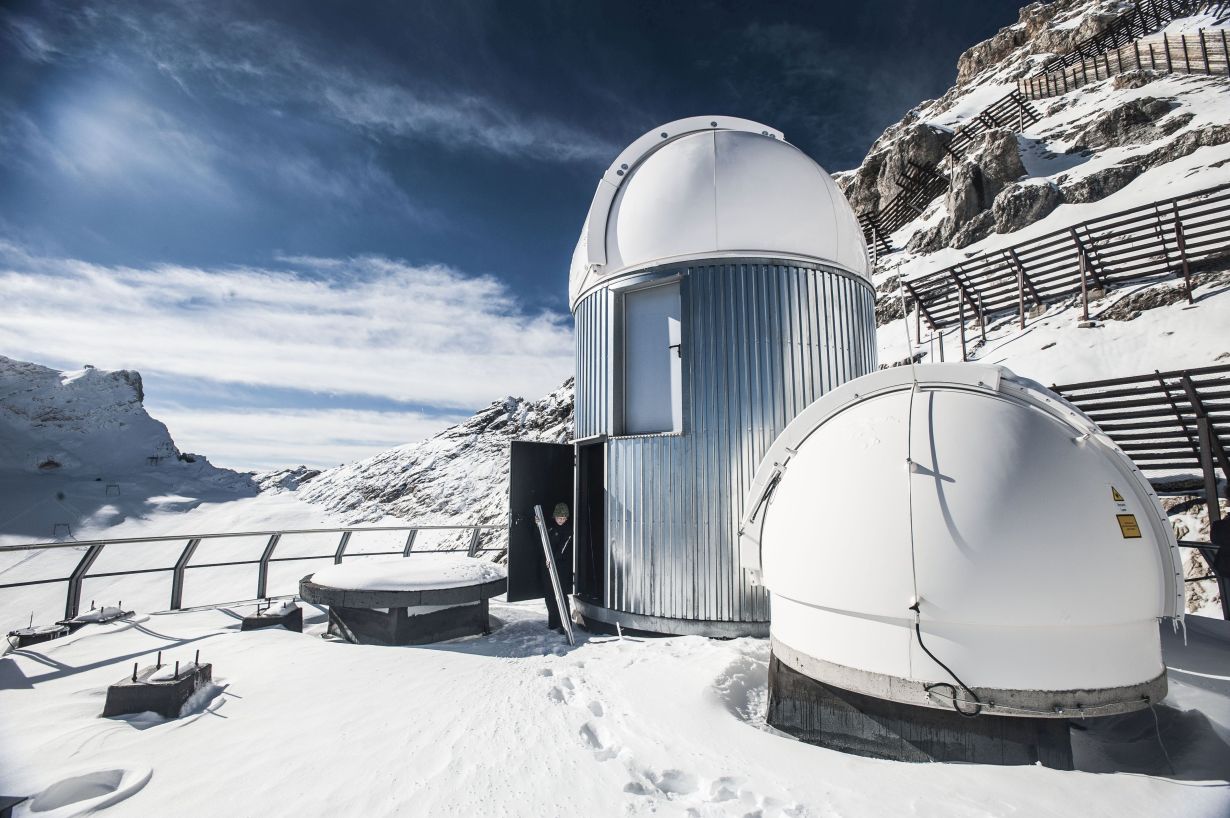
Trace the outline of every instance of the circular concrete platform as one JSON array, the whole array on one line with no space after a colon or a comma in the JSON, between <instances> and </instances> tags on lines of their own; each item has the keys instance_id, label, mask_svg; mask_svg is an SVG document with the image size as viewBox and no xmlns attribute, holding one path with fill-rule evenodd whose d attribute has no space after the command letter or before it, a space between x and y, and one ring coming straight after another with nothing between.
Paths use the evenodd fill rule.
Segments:
<instances>
[{"instance_id":1,"label":"circular concrete platform","mask_svg":"<svg viewBox=\"0 0 1230 818\"><path fill-rule=\"evenodd\" d=\"M399 559L361 560L328 567L300 580L300 595L305 601L329 606L329 633L350 642L365 644L402 645L425 644L489 631L488 600L505 592L507 584L505 567L477 559L440 554L418 554Z\"/></svg>"}]
</instances>

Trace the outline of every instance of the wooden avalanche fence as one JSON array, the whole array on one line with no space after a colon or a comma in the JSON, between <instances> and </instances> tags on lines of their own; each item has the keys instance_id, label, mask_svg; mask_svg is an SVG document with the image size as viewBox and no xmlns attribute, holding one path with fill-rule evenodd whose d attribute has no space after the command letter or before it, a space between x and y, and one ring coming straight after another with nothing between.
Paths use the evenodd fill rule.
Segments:
<instances>
[{"instance_id":1,"label":"wooden avalanche fence","mask_svg":"<svg viewBox=\"0 0 1230 818\"><path fill-rule=\"evenodd\" d=\"M1215 482L1218 471L1230 481L1230 369L1230 364L1192 369L1152 373L1091 382L1052 386L1054 390L1090 416L1131 458L1142 471L1196 471Z\"/></svg>"},{"instance_id":2,"label":"wooden avalanche fence","mask_svg":"<svg viewBox=\"0 0 1230 818\"><path fill-rule=\"evenodd\" d=\"M1133 208L1057 230L1010 247L978 255L958 264L902 281L916 311L934 328L964 326L968 319L977 319L984 327L989 315L1011 311L1019 314L1020 326L1024 328L1027 310L1078 294L1087 320L1090 293L1153 277L1183 277L1187 282L1190 301L1190 276L1230 258L1230 185L1224 185Z\"/></svg>"},{"instance_id":3,"label":"wooden avalanche fence","mask_svg":"<svg viewBox=\"0 0 1230 818\"><path fill-rule=\"evenodd\" d=\"M1018 92L1031 99L1038 99L1060 95L1076 88L1132 70L1143 69L1165 72L1230 76L1230 36L1225 29L1201 30L1191 34L1164 34L1135 40L1123 46L1096 54L1082 57L1076 62L1051 71L1018 80Z\"/></svg>"},{"instance_id":4,"label":"wooden avalanche fence","mask_svg":"<svg viewBox=\"0 0 1230 818\"><path fill-rule=\"evenodd\" d=\"M1006 128L1019 133L1040 119L1040 114L1020 92L1013 92L991 104L971 120L956 130L946 149L956 159L962 158L970 143L979 135L995 128Z\"/></svg>"},{"instance_id":5,"label":"wooden avalanche fence","mask_svg":"<svg viewBox=\"0 0 1230 818\"><path fill-rule=\"evenodd\" d=\"M1218 472L1230 483L1230 364L1055 386L1051 388L1085 412L1144 472L1196 471L1202 475L1206 498L1217 498ZM1217 579L1225 617L1230 619L1230 584L1226 576L1209 576L1190 579ZM1214 565L1215 547L1205 542L1183 541L1184 545L1199 548L1208 565ZM1222 519L1217 502L1208 502L1210 521Z\"/></svg>"},{"instance_id":6,"label":"wooden avalanche fence","mask_svg":"<svg viewBox=\"0 0 1230 818\"><path fill-rule=\"evenodd\" d=\"M1055 72L1128 44L1136 39L1160 30L1173 20L1192 15L1203 9L1221 6L1225 4L1203 0L1148 0L1148 2L1138 2L1099 33L1080 41L1069 53L1053 58L1044 65L1040 73L1045 74Z\"/></svg>"},{"instance_id":7,"label":"wooden avalanche fence","mask_svg":"<svg viewBox=\"0 0 1230 818\"><path fill-rule=\"evenodd\" d=\"M887 238L895 231L922 213L923 209L937 196L944 192L948 185L948 179L933 168L909 160L907 169L896 180L898 192L883 209L875 213L865 213L858 218L866 240L876 256L892 249Z\"/></svg>"},{"instance_id":8,"label":"wooden avalanche fence","mask_svg":"<svg viewBox=\"0 0 1230 818\"><path fill-rule=\"evenodd\" d=\"M895 181L898 191L885 207L873 213L863 213L858 218L866 241L875 259L892 249L888 237L907 223L923 213L926 206L948 188L949 180L934 166L921 164L910 160L904 171L898 175ZM1040 119L1039 114L1023 95L1015 91L992 103L955 131L944 150L955 159L961 159L972 141L979 135L993 128L1008 128L1017 133Z\"/></svg>"}]
</instances>

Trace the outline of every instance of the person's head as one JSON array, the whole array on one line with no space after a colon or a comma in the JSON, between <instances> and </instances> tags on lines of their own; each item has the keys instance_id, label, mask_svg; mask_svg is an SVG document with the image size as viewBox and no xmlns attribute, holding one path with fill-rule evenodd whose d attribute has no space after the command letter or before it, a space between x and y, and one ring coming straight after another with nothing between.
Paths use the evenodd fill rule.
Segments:
<instances>
[{"instance_id":1,"label":"person's head","mask_svg":"<svg viewBox=\"0 0 1230 818\"><path fill-rule=\"evenodd\" d=\"M568 522L570 515L567 504L560 502L555 505L552 516L557 526L563 526Z\"/></svg>"}]
</instances>

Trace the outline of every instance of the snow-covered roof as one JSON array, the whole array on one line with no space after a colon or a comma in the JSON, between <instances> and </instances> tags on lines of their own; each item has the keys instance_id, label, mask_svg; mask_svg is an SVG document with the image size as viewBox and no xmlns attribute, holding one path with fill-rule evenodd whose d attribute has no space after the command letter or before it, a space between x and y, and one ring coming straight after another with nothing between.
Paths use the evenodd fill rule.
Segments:
<instances>
[{"instance_id":1,"label":"snow-covered roof","mask_svg":"<svg viewBox=\"0 0 1230 818\"><path fill-rule=\"evenodd\" d=\"M573 257L570 276L570 302L575 306L581 295L598 284L663 263L715 257L756 256L793 257L830 264L869 279L867 251L854 212L827 172L775 130L756 122L732 117L704 116L674 121L648 132L623 151L600 180Z\"/></svg>"}]
</instances>

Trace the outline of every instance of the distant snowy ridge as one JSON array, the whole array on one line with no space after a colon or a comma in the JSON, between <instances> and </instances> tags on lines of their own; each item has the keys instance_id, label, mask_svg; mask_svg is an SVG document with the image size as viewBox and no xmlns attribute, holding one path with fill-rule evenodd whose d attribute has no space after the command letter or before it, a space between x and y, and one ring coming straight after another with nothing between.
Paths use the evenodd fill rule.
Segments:
<instances>
[{"instance_id":1,"label":"distant snowy ridge","mask_svg":"<svg viewBox=\"0 0 1230 818\"><path fill-rule=\"evenodd\" d=\"M144 397L141 376L132 370L105 371L88 366L80 370L61 372L47 367L0 356L0 469L23 471L126 469L146 464L149 458L176 459L192 457L178 451L165 425L149 416L142 405Z\"/></svg>"},{"instance_id":2,"label":"distant snowy ridge","mask_svg":"<svg viewBox=\"0 0 1230 818\"><path fill-rule=\"evenodd\" d=\"M537 401L512 396L495 402L462 423L444 430L427 440L398 447L352 464L340 466L310 477L299 473L299 497L355 522L376 522L388 517L425 524L501 524L507 521L510 442L520 440L563 443L571 440L573 424L573 382L571 378L558 389ZM278 472L283 483L291 475ZM484 544L503 542L499 537ZM277 481L265 479L265 486Z\"/></svg>"},{"instance_id":3,"label":"distant snowy ridge","mask_svg":"<svg viewBox=\"0 0 1230 818\"><path fill-rule=\"evenodd\" d=\"M149 415L143 405L144 393L140 374L129 370L108 371L87 366L79 370L63 371L0 356L0 540L10 536L40 539L77 536L87 529L107 528L131 518L145 516L158 509L177 510L194 507L205 498L220 500L256 494L252 476L213 466L204 457L179 451L165 425Z\"/></svg>"}]
</instances>

